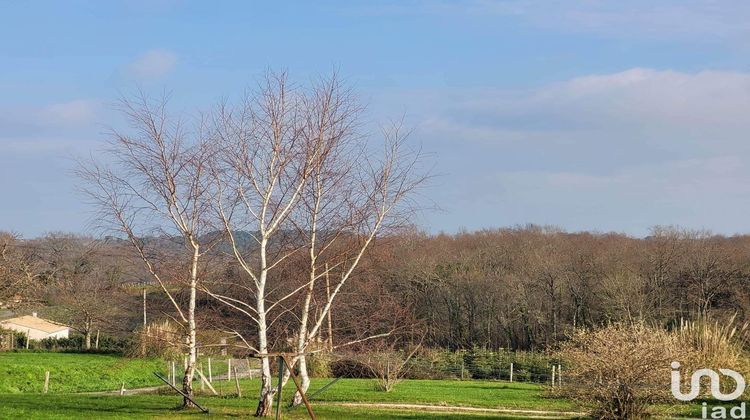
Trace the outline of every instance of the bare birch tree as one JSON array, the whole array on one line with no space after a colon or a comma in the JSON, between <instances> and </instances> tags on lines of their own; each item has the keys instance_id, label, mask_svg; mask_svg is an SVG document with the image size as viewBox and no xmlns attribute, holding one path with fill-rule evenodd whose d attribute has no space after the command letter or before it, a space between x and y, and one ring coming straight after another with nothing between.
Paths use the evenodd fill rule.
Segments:
<instances>
[{"instance_id":1,"label":"bare birch tree","mask_svg":"<svg viewBox=\"0 0 750 420\"><path fill-rule=\"evenodd\" d=\"M218 188L223 198L217 205L235 259L248 280L223 289L233 293L221 293L219 288L205 288L210 295L248 317L257 328L256 342L246 344L261 360L261 393L256 416L270 415L275 390L272 384L269 355L272 342L280 337L269 337L269 328L283 315L296 312L299 322L293 347L297 355L305 351L311 340L317 337L335 299L354 272L365 252L391 216L398 215L398 206L420 182L411 175L417 160L403 160L404 137L397 126L385 131L385 151L373 155L357 132L360 108L349 91L341 86L335 76L315 83L307 90L291 86L285 74L267 74L255 95L249 95L239 107L220 106L215 119L217 143L221 144L222 154L215 167ZM272 273L293 255L299 256L307 250L307 260L303 278L294 286L283 289ZM324 303L313 317L312 304L318 280L333 273L336 278ZM309 383L304 357L295 357L294 363L299 362L305 389ZM239 235L250 233L251 244L244 243Z\"/></svg>"},{"instance_id":2,"label":"bare birch tree","mask_svg":"<svg viewBox=\"0 0 750 420\"><path fill-rule=\"evenodd\" d=\"M358 165L364 163L362 151L357 148L359 116L361 111L350 92L342 87L335 76L319 82L305 99L303 135L309 143L316 144L319 155L313 166L299 205L292 219L307 247L307 274L302 276L303 284L293 292L301 292L302 297L297 317L296 340L293 347L296 354L291 363L298 363L303 389L307 389L310 382L304 355L308 343L310 322L315 322L318 318L310 319L317 281L323 277L328 281L332 270L340 269L343 261L335 261L334 255L342 256L341 250L337 249L338 239L345 237L351 239L357 226L356 218L361 217L357 211L359 194L354 179ZM297 391L294 403L301 404L301 396ZM331 297L329 281L326 296ZM289 371L284 374L284 384L288 379ZM318 312L328 322L330 311L325 316Z\"/></svg>"},{"instance_id":3,"label":"bare birch tree","mask_svg":"<svg viewBox=\"0 0 750 420\"><path fill-rule=\"evenodd\" d=\"M231 253L248 280L230 285L233 296L205 288L211 296L240 312L256 326L257 338L255 344L242 337L248 347L257 354L261 361L261 394L255 416L270 416L274 395L269 356L270 347L268 333L269 326L275 321L270 317L281 308L283 299L271 301L269 297L273 285L269 285L270 274L281 263L300 249L299 241L289 237L289 217L298 204L318 154L317 145L306 142L303 134L303 103L300 92L290 85L285 74L267 74L256 94L247 96L237 108L221 105L215 115L215 137L223 152L214 169L217 187L221 194L221 199L217 201L217 208L231 247ZM251 244L243 242L239 234L251 235Z\"/></svg>"},{"instance_id":4,"label":"bare birch tree","mask_svg":"<svg viewBox=\"0 0 750 420\"><path fill-rule=\"evenodd\" d=\"M197 352L196 331L196 302L198 287L200 283L201 259L211 248L211 243L205 243L205 237L215 241L215 235L206 235L216 229L210 224L213 184L205 181L212 151L205 139L202 123L189 132L182 120L170 117L166 112L167 98L157 101L152 101L142 95L132 101L124 99L120 102L120 110L131 126L128 132L112 131L111 145L100 159L94 159L79 166L79 173L86 183L84 190L98 208L98 222L126 237L153 280L159 286L174 307L175 319L183 328L186 348L187 364L182 383L184 394L193 396L192 383L196 365ZM187 300L179 296L184 292L188 294ZM184 406L192 405L186 397ZM178 267L174 267L175 260L179 262ZM175 248L183 251L170 252Z\"/></svg>"},{"instance_id":5,"label":"bare birch tree","mask_svg":"<svg viewBox=\"0 0 750 420\"><path fill-rule=\"evenodd\" d=\"M297 316L298 322L294 346L295 357L293 363L299 363L303 391L308 388L310 382L304 354L313 340L317 339L324 322L328 320L333 303L346 283L351 277L368 247L389 221L398 220L397 207L423 181L413 172L419 156L406 156L404 148L405 137L398 123L383 131L385 150L372 152L357 131L361 109L349 91L340 85L335 76L318 82L308 94L301 97L303 120L300 135L313 155L299 203L292 212L291 221L298 230L308 252L308 268L305 283L281 299L286 299L301 291L302 297ZM335 272L335 285L328 290L314 314L313 308L318 282L323 276L327 279ZM301 394L295 393L295 404L301 403Z\"/></svg>"}]
</instances>

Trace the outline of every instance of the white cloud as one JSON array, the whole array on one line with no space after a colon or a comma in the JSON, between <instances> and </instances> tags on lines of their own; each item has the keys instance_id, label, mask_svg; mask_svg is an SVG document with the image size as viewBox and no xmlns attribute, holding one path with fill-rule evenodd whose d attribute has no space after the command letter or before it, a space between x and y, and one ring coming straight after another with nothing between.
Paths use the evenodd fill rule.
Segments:
<instances>
[{"instance_id":1,"label":"white cloud","mask_svg":"<svg viewBox=\"0 0 750 420\"><path fill-rule=\"evenodd\" d=\"M622 231L644 235L650 226L658 224L678 224L694 228L709 228L723 233L748 232L750 225L745 215L750 205L750 158L734 156L720 156L713 158L680 160L649 165L639 165L616 169L611 175L594 175L582 173L535 171L500 172L486 183L501 186L502 194L487 193L506 220L513 223L536 222L563 226L572 229L592 229Z\"/></svg>"},{"instance_id":2,"label":"white cloud","mask_svg":"<svg viewBox=\"0 0 750 420\"><path fill-rule=\"evenodd\" d=\"M41 112L42 116L49 121L58 124L70 125L81 124L87 124L93 122L97 114L100 105L96 101L88 100L74 100L69 102L53 104L43 108Z\"/></svg>"},{"instance_id":3,"label":"white cloud","mask_svg":"<svg viewBox=\"0 0 750 420\"><path fill-rule=\"evenodd\" d=\"M91 139L97 137L102 128L98 124L102 116L102 108L99 101L88 99L77 99L66 102L34 106L0 106L0 155L13 156L17 155L34 156L46 156L66 154L84 149L91 146Z\"/></svg>"},{"instance_id":4,"label":"white cloud","mask_svg":"<svg viewBox=\"0 0 750 420\"><path fill-rule=\"evenodd\" d=\"M0 106L0 125L2 129L0 137L17 136L33 136L42 133L59 133L59 129L73 130L91 127L99 117L101 112L101 105L99 101L88 99L77 99L65 102L34 106L8 105Z\"/></svg>"},{"instance_id":5,"label":"white cloud","mask_svg":"<svg viewBox=\"0 0 750 420\"><path fill-rule=\"evenodd\" d=\"M418 102L413 108L422 109L421 128L429 133L461 140L500 144L509 142L530 141L570 145L591 142L640 142L657 140L662 148L704 147L709 143L743 145L747 143L745 134L750 130L750 73L711 71L691 73L636 68L614 74L585 76L558 83L522 91L495 90L491 89L403 94L390 100Z\"/></svg>"},{"instance_id":6,"label":"white cloud","mask_svg":"<svg viewBox=\"0 0 750 420\"><path fill-rule=\"evenodd\" d=\"M622 123L639 123L654 126L698 125L719 128L746 124L746 114L750 101L750 73L707 71L692 74L672 71L660 71L637 68L614 74L583 77L537 91L529 100L528 107L555 106L567 118L587 121L594 125L597 119L609 125L615 121ZM585 117L581 112L585 106Z\"/></svg>"},{"instance_id":7,"label":"white cloud","mask_svg":"<svg viewBox=\"0 0 750 420\"><path fill-rule=\"evenodd\" d=\"M127 66L127 73L131 76L140 79L157 79L173 71L176 67L178 59L176 54L172 51L159 49L155 49L146 52L139 56Z\"/></svg>"},{"instance_id":8,"label":"white cloud","mask_svg":"<svg viewBox=\"0 0 750 420\"><path fill-rule=\"evenodd\" d=\"M427 151L440 158L435 172L446 174L434 199L445 209L470 221L471 227L492 226L531 222L555 224L572 229L598 229L645 233L651 225L675 223L698 228L707 227L723 232L750 231L750 220L745 216L750 206L750 73L719 71L684 72L636 68L612 74L590 75L524 90L477 89L403 93L386 99L420 111L411 118Z\"/></svg>"},{"instance_id":9,"label":"white cloud","mask_svg":"<svg viewBox=\"0 0 750 420\"><path fill-rule=\"evenodd\" d=\"M387 3L378 7L356 6L360 12L371 14L397 14L404 15L433 14L449 16L471 15L480 16L497 15L511 17L515 20L539 27L574 32L590 33L621 38L653 38L669 40L706 40L746 42L745 37L750 34L750 28L746 23L750 10L750 2L742 0L659 0L581 0L577 1L563 0L467 0L462 2L413 0Z\"/></svg>"},{"instance_id":10,"label":"white cloud","mask_svg":"<svg viewBox=\"0 0 750 420\"><path fill-rule=\"evenodd\" d=\"M718 2L711 0L676 0L655 2L647 0L617 1L591 1L573 2L558 0L543 5L527 0L519 0L521 6L532 20L546 26L563 28L571 31L588 32L632 38L651 37L670 39L699 39L707 37L713 39L725 40L730 38L739 39L749 33L746 21L750 8L750 4L741 0L730 0Z\"/></svg>"}]
</instances>

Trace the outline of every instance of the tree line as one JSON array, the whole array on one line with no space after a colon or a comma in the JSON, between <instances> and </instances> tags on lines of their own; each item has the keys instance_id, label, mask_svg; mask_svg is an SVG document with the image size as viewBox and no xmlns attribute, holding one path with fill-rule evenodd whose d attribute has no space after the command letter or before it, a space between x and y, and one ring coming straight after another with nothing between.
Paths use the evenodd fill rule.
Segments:
<instances>
[{"instance_id":1,"label":"tree line","mask_svg":"<svg viewBox=\"0 0 750 420\"><path fill-rule=\"evenodd\" d=\"M371 334L400 330L407 325L424 329L426 345L452 349L495 349L540 350L553 346L573 330L621 322L632 323L645 322L668 328L688 320L737 316L739 321L750 319L750 257L750 235L728 237L673 227L655 227L647 238L636 238L621 234L569 233L538 225L452 234L429 234L413 230L378 238L353 275L353 281L331 313L332 333L338 342L357 340ZM140 291L144 284L153 284L122 240L102 240L68 234L53 234L26 241L4 232L0 237L0 269L2 292L0 299L4 306L41 305L58 308L55 316L88 337L96 328L116 332L133 330L141 324ZM221 251L202 269L215 274L209 281L214 289L199 292L198 306L207 307L205 319L213 326L233 323L237 314L217 309L219 291L231 298L235 283L243 281L243 275ZM295 256L282 264L273 295L282 297L297 288L306 258ZM287 338L298 334L290 329L296 316L289 313L278 318L274 335ZM149 292L149 307L156 317L170 312L168 298ZM321 313L325 297L311 295L308 309ZM323 277L316 294L329 294L331 282ZM152 240L163 249L179 248L178 242ZM322 337L328 341L327 316L321 321ZM252 328L239 328L241 333L253 335ZM112 324L113 317L124 321ZM182 263L173 261L178 271Z\"/></svg>"},{"instance_id":2,"label":"tree line","mask_svg":"<svg viewBox=\"0 0 750 420\"><path fill-rule=\"evenodd\" d=\"M384 264L377 270L389 279L392 289L424 324L430 344L453 349L478 347L492 349L500 348L534 350L552 348L576 328L588 328L618 323L645 323L669 329L680 325L681 321L737 316L743 322L750 317L750 259L748 255L750 236L728 237L674 227L654 227L647 238L635 238L620 234L568 233L549 227L527 226L469 233L430 235L418 233L398 238L393 245L394 264Z\"/></svg>"}]
</instances>

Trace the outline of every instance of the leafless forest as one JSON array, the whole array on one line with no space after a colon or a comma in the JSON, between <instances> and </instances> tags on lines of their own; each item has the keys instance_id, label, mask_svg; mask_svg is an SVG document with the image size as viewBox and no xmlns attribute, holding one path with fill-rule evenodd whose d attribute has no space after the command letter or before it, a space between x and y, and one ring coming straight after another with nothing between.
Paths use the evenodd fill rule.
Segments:
<instances>
[{"instance_id":1,"label":"leafless forest","mask_svg":"<svg viewBox=\"0 0 750 420\"><path fill-rule=\"evenodd\" d=\"M379 333L419 330L426 332L426 345L454 349L484 348L543 349L553 345L576 326L597 326L619 321L630 322L644 321L666 327L678 325L680 321L709 316L721 317L737 313L741 320L747 320L750 298L747 294L750 262L747 257L750 236L726 237L668 227L654 228L651 236L640 239L617 234L567 233L551 228L531 226L447 235L431 235L412 230L379 238L366 255L332 313L333 345L339 345ZM175 316L167 299L155 290L127 243L117 239L97 240L82 236L55 234L32 240L20 240L8 233L2 234L2 303L7 307L47 305L84 335L98 329L113 334L129 333L143 322L141 289L148 288L148 312L152 317ZM247 325L244 335L253 336L252 325L237 321L238 315L229 311L206 292L197 293L201 324L216 329ZM304 282L306 257L301 255L286 262L274 282L279 285L271 293L278 296ZM202 267L219 289L224 282L241 281L242 274L219 253ZM273 327L274 349L288 346L287 338L295 336L293 311L284 311ZM319 283L310 304L314 314L326 303L326 282ZM151 238L178 253L180 245L167 238ZM177 271L186 269L177 258L159 262ZM287 310L304 302L302 297L290 301ZM188 297L177 295L179 303Z\"/></svg>"}]
</instances>

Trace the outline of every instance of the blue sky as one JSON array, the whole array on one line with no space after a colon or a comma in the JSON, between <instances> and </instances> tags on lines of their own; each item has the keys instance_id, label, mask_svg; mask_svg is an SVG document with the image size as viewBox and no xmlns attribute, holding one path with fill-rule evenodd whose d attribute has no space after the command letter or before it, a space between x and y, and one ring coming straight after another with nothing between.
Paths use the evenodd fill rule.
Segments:
<instances>
[{"instance_id":1,"label":"blue sky","mask_svg":"<svg viewBox=\"0 0 750 420\"><path fill-rule=\"evenodd\" d=\"M286 69L301 82L336 68L354 87L368 107L370 125L403 115L414 131L412 141L423 148L437 176L422 196L441 210L423 213L416 222L428 231L453 231L529 223L554 224L568 230L616 231L643 236L653 224L676 224L730 234L750 232L750 41L750 3L739 1L701 1L509 0L441 1L195 2L175 0L30 2L0 1L0 228L31 237L55 230L85 232L88 214L70 171L76 159L100 148L107 127L118 123L109 103L139 86L148 92L172 91L174 108L191 112L242 92L267 68Z\"/></svg>"}]
</instances>

